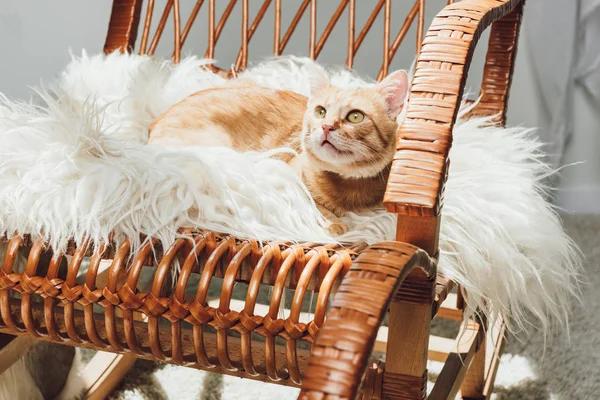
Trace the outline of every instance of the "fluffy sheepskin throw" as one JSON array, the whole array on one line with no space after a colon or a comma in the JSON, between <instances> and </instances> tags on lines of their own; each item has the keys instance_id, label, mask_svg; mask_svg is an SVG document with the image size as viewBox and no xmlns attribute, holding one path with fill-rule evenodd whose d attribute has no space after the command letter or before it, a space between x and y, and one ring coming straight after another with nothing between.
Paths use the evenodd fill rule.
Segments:
<instances>
[{"instance_id":1,"label":"fluffy sheepskin throw","mask_svg":"<svg viewBox=\"0 0 600 400\"><path fill-rule=\"evenodd\" d=\"M307 191L290 167L262 152L239 153L225 148L166 148L147 144L148 126L170 106L189 95L224 81L204 67L209 61L190 57L177 65L159 58L131 55L88 56L84 54L74 58L58 80L38 91L35 103L20 103L0 97L0 234L30 233L47 237L53 246L61 247L67 238L105 240L112 231L119 237L149 234L167 243L174 241L178 227L191 226L265 240L274 239L333 242L323 228L323 221ZM544 329L554 321L566 322L567 301L576 292L579 257L576 248L563 230L559 218L547 202L541 181L552 172L539 154L540 144L529 129L491 127L485 119L460 120L456 125L441 225L439 271L465 287L470 307L509 315L512 329L526 328L534 316ZM262 62L242 74L270 87L308 94L307 59L283 58ZM344 218L351 231L336 240L364 240L371 243L394 238L395 216L380 209ZM333 84L344 87L372 84L347 71L329 71Z\"/></svg>"}]
</instances>

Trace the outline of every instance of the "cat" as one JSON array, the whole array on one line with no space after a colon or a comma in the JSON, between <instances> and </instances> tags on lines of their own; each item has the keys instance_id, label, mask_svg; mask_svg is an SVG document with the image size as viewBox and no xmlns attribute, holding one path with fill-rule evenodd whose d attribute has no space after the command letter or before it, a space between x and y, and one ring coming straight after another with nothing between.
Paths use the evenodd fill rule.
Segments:
<instances>
[{"instance_id":1,"label":"cat","mask_svg":"<svg viewBox=\"0 0 600 400\"><path fill-rule=\"evenodd\" d=\"M171 146L228 146L240 151L256 150L261 151L282 147L290 147L298 153L297 158L292 155L283 159L297 169L321 212L329 222L328 228L331 235L340 235L348 230L340 218L343 214L381 206L392 159L395 152L397 125L396 120L402 109L408 89L408 77L404 70L395 71L378 84L363 88L343 89L332 86L324 73L319 69L313 67L310 71L310 98L291 91L263 87L247 79L233 80L228 84L195 93L170 108L152 124L149 130L149 143Z\"/></svg>"}]
</instances>

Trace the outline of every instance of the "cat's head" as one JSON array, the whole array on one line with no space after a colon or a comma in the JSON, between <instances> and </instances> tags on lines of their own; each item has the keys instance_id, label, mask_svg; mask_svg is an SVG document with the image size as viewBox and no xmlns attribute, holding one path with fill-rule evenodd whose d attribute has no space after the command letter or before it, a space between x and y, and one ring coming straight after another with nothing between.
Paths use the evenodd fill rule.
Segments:
<instances>
[{"instance_id":1,"label":"cat's head","mask_svg":"<svg viewBox=\"0 0 600 400\"><path fill-rule=\"evenodd\" d=\"M397 124L396 119L401 111L408 89L408 78L405 71L396 71L375 86L355 89L342 89L334 87L323 73L315 68L310 73L311 92L303 122L302 147L310 165L320 170L335 172L345 177L360 178L375 176L391 162L395 151Z\"/></svg>"}]
</instances>

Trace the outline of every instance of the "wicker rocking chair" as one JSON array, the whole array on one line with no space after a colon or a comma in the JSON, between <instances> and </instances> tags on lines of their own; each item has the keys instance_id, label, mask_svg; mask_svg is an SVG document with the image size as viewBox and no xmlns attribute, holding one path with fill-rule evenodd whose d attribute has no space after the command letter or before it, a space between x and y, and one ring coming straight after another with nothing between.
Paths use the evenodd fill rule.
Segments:
<instances>
[{"instance_id":1,"label":"wicker rocking chair","mask_svg":"<svg viewBox=\"0 0 600 400\"><path fill-rule=\"evenodd\" d=\"M190 240L179 239L168 249L156 241L148 242L132 258L128 241L117 248L109 243L94 249L88 244L71 245L67 254L53 253L42 241L24 237L4 238L8 245L0 274L0 331L24 339L28 345L33 338L101 350L87 368L88 398L102 398L108 394L137 357L301 388L300 398L425 399L428 359L446 362L428 398L485 398L491 395L505 328L502 321L471 320L463 322L466 333L453 340L429 336L433 317L463 320L463 297L450 293L454 283L436 273L440 219L452 134L473 52L483 30L492 25L479 105L472 112L476 115L499 115L498 123L503 125L513 69L523 1L516 0L466 0L449 5L438 14L423 38L424 0L416 1L396 38L390 42L391 0L373 0L374 10L359 34L355 35L355 0L342 0L320 39L316 38L316 0L304 0L282 39L282 0L265 0L253 22L249 21L248 0L242 0L242 45L233 70L242 70L248 62L248 44L269 7L275 10L274 54L282 53L302 16L310 6L309 56L316 58L343 12L348 8L348 55L346 65L350 69L368 30L383 9L384 53L379 79L386 76L393 56L413 21L417 21L417 62L406 115L398 133L397 150L385 195L386 210L398 215L396 241L367 246L359 243L341 247L328 245L267 243L261 248L257 242L206 231L187 231ZM150 37L154 0L114 0L104 52L134 51L142 10L146 10L138 52L153 55L170 15L174 21L174 60L178 63L182 46L204 1L197 1L187 22L182 28L179 0L168 0L152 41ZM218 23L215 19L215 0L208 0L209 38L207 57L214 57L215 45L230 14L236 9L237 0L231 0ZM281 318L278 312L284 288L295 290L288 318ZM146 265L155 269L150 291L139 290L140 273ZM316 309L309 319L301 319L302 303L311 291L316 297ZM235 282L248 284L245 302L231 298ZM85 257L91 257L85 283L77 285L76 278ZM223 279L219 296L211 299L207 290L214 278ZM269 305L256 303L260 288L271 286ZM19 253L27 256L25 271L19 274L14 267ZM373 349L386 352L386 362L369 361ZM176 258L182 266L176 282L172 282L170 271ZM199 283L193 289L195 296L185 297L191 277L195 275ZM108 274L98 274L100 263L111 262ZM6 335L3 353L14 343ZM388 327L381 327L385 315L389 311ZM328 298L335 287L338 291L332 301ZM12 358L21 353L12 348ZM497 329L484 329L494 323Z\"/></svg>"}]
</instances>

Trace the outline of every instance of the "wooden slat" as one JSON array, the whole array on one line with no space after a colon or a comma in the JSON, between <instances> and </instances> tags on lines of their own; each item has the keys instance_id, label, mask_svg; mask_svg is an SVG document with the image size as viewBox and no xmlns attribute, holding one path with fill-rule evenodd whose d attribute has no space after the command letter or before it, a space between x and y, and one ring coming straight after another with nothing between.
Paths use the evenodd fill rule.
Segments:
<instances>
[{"instance_id":1,"label":"wooden slat","mask_svg":"<svg viewBox=\"0 0 600 400\"><path fill-rule=\"evenodd\" d=\"M454 293L449 293L439 309L436 315L438 317L458 321L462 321L463 317L463 311L457 308L457 295Z\"/></svg>"},{"instance_id":2,"label":"wooden slat","mask_svg":"<svg viewBox=\"0 0 600 400\"><path fill-rule=\"evenodd\" d=\"M89 362L82 373L81 378L86 389L84 396L87 400L99 400L107 398L111 391L117 386L127 373L133 366L136 360L135 355L128 355L105 352L98 352Z\"/></svg>"},{"instance_id":3,"label":"wooden slat","mask_svg":"<svg viewBox=\"0 0 600 400\"><path fill-rule=\"evenodd\" d=\"M463 381L460 386L461 395L467 398L481 398L484 389L485 383L486 355L486 348L487 341L484 336L483 342L479 345L477 350L474 355L470 365L466 372Z\"/></svg>"},{"instance_id":4,"label":"wooden slat","mask_svg":"<svg viewBox=\"0 0 600 400\"><path fill-rule=\"evenodd\" d=\"M428 358L430 360L440 362L445 362L448 358L449 354L456 350L456 341L452 339L431 335L429 339Z\"/></svg>"},{"instance_id":5,"label":"wooden slat","mask_svg":"<svg viewBox=\"0 0 600 400\"><path fill-rule=\"evenodd\" d=\"M499 316L496 321L493 328L488 330L488 336L486 339L486 345L487 347L486 352L490 358L486 362L486 378L483 393L485 399L490 398L495 380L496 375L499 365L501 356L505 342L505 338L506 326L502 316Z\"/></svg>"},{"instance_id":6,"label":"wooden slat","mask_svg":"<svg viewBox=\"0 0 600 400\"><path fill-rule=\"evenodd\" d=\"M483 337L484 333L483 327L479 324L472 321L468 321L466 331L460 333L458 337L458 341L456 350L449 354L446 362L441 372L436 381L429 398L431 400L444 400L454 398L458 392L461 383Z\"/></svg>"},{"instance_id":7,"label":"wooden slat","mask_svg":"<svg viewBox=\"0 0 600 400\"><path fill-rule=\"evenodd\" d=\"M27 353L30 348L34 345L35 339L31 337L21 336L15 336L8 334L0 334L0 373L4 372L23 356Z\"/></svg>"},{"instance_id":8,"label":"wooden slat","mask_svg":"<svg viewBox=\"0 0 600 400\"><path fill-rule=\"evenodd\" d=\"M430 335L429 339L428 354L427 358L432 361L445 362L449 354L455 349L456 345L455 340L434 335ZM388 339L388 327L383 326L379 329L374 349L375 352L385 352Z\"/></svg>"}]
</instances>

